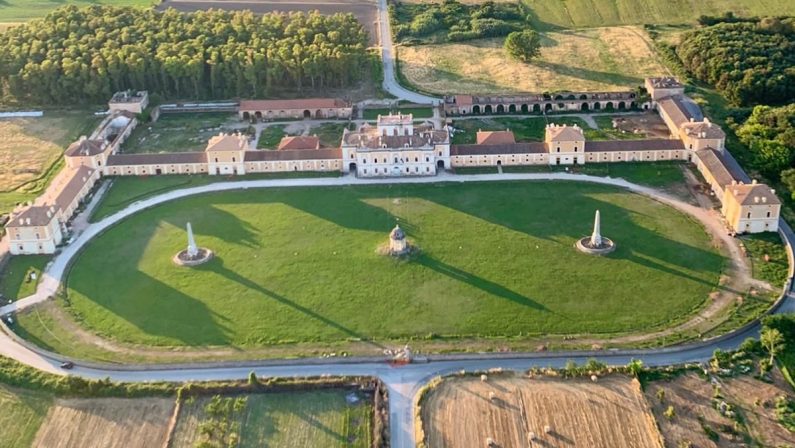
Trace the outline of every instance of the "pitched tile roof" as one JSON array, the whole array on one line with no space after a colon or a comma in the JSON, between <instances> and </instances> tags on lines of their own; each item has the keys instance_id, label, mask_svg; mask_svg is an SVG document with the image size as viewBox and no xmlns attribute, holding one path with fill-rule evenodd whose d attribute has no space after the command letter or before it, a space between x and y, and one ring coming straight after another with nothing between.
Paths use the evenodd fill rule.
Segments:
<instances>
[{"instance_id":1,"label":"pitched tile roof","mask_svg":"<svg viewBox=\"0 0 795 448\"><path fill-rule=\"evenodd\" d=\"M507 130L505 131L477 131L476 138L477 144L485 144L489 145L500 144L510 144L515 143L515 137L513 132Z\"/></svg>"},{"instance_id":2,"label":"pitched tile roof","mask_svg":"<svg viewBox=\"0 0 795 448\"><path fill-rule=\"evenodd\" d=\"M282 138L277 148L279 150L294 150L315 149L319 149L320 145L320 139L316 136L287 136Z\"/></svg>"},{"instance_id":3,"label":"pitched tile roof","mask_svg":"<svg viewBox=\"0 0 795 448\"><path fill-rule=\"evenodd\" d=\"M707 171L708 171L719 185L723 188L738 180L727 168L720 157L717 151L711 148L707 148L697 151L696 150L696 155L702 163Z\"/></svg>"},{"instance_id":4,"label":"pitched tile roof","mask_svg":"<svg viewBox=\"0 0 795 448\"><path fill-rule=\"evenodd\" d=\"M689 136L697 138L720 139L725 138L725 134L719 126L714 124L707 119L703 121L697 122L690 122L683 124L682 128Z\"/></svg>"},{"instance_id":5,"label":"pitched tile roof","mask_svg":"<svg viewBox=\"0 0 795 448\"><path fill-rule=\"evenodd\" d=\"M546 153L547 149L545 143L541 142L532 142L528 143L515 143L488 145L469 144L459 145L452 145L449 153L453 156L488 155L495 155L506 154L504 155L517 154Z\"/></svg>"},{"instance_id":6,"label":"pitched tile roof","mask_svg":"<svg viewBox=\"0 0 795 448\"><path fill-rule=\"evenodd\" d=\"M245 135L233 134L220 134L211 138L210 138L206 147L205 151L239 151L248 149L248 139Z\"/></svg>"},{"instance_id":7,"label":"pitched tile roof","mask_svg":"<svg viewBox=\"0 0 795 448\"><path fill-rule=\"evenodd\" d=\"M73 170L70 174L69 180L63 187L57 195L54 200L55 205L61 209L66 209L75 200L89 180L92 175L94 174L95 170L86 166L81 166L78 168Z\"/></svg>"},{"instance_id":8,"label":"pitched tile roof","mask_svg":"<svg viewBox=\"0 0 795 448\"><path fill-rule=\"evenodd\" d=\"M597 141L586 141L584 148L586 152L604 152L627 151L658 150L684 150L685 147L682 141L678 139L639 139L637 140L619 140Z\"/></svg>"},{"instance_id":9,"label":"pitched tile roof","mask_svg":"<svg viewBox=\"0 0 795 448\"><path fill-rule=\"evenodd\" d=\"M64 154L68 157L93 156L102 153L105 148L105 143L103 140L95 139L89 139L81 138L81 139L70 144Z\"/></svg>"},{"instance_id":10,"label":"pitched tile roof","mask_svg":"<svg viewBox=\"0 0 795 448\"><path fill-rule=\"evenodd\" d=\"M30 206L24 209L10 218L5 227L10 228L34 226L46 226L54 219L56 210L54 206Z\"/></svg>"},{"instance_id":11,"label":"pitched tile roof","mask_svg":"<svg viewBox=\"0 0 795 448\"><path fill-rule=\"evenodd\" d=\"M677 95L660 99L657 103L659 109L667 115L678 129L684 124L689 122L692 119L699 119L702 118L694 114L695 110L691 110L686 104L685 99L678 95Z\"/></svg>"},{"instance_id":12,"label":"pitched tile roof","mask_svg":"<svg viewBox=\"0 0 795 448\"><path fill-rule=\"evenodd\" d=\"M267 161L281 161L304 160L325 160L342 159L342 153L340 148L326 148L324 149L298 150L281 151L275 150L258 150L246 151L244 157L244 162Z\"/></svg>"},{"instance_id":13,"label":"pitched tile roof","mask_svg":"<svg viewBox=\"0 0 795 448\"><path fill-rule=\"evenodd\" d=\"M301 109L306 109L315 112L311 109L341 108L352 107L346 102L337 98L309 98L305 99L291 99L283 100L279 99L267 100L244 100L240 102L239 110L244 111L282 110Z\"/></svg>"},{"instance_id":14,"label":"pitched tile roof","mask_svg":"<svg viewBox=\"0 0 795 448\"><path fill-rule=\"evenodd\" d=\"M575 126L549 124L546 128L545 135L545 141L585 141L582 129L578 126L574 125Z\"/></svg>"},{"instance_id":15,"label":"pitched tile roof","mask_svg":"<svg viewBox=\"0 0 795 448\"><path fill-rule=\"evenodd\" d=\"M207 156L205 152L180 152L176 153L135 154L118 154L109 156L106 163L107 166L147 165L170 164L186 164L207 163Z\"/></svg>"},{"instance_id":16,"label":"pitched tile roof","mask_svg":"<svg viewBox=\"0 0 795 448\"><path fill-rule=\"evenodd\" d=\"M757 183L755 184L743 184L731 185L728 190L736 199L741 205L759 205L763 204L772 205L780 205L781 202L773 190L766 185Z\"/></svg>"}]
</instances>

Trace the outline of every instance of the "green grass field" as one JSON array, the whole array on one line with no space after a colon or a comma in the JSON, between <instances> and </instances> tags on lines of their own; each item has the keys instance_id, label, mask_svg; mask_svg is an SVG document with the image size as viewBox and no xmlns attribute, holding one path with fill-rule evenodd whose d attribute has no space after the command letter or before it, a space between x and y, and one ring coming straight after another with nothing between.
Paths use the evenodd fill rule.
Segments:
<instances>
[{"instance_id":1,"label":"green grass field","mask_svg":"<svg viewBox=\"0 0 795 448\"><path fill-rule=\"evenodd\" d=\"M678 24L695 22L700 15L721 15L728 11L744 16L789 15L795 14L795 3L788 0L712 0L708 2L700 2L688 0L645 0L641 2L633 0L520 0L531 9L531 21L536 28L545 29L591 27L617 25L656 24Z\"/></svg>"},{"instance_id":2,"label":"green grass field","mask_svg":"<svg viewBox=\"0 0 795 448\"><path fill-rule=\"evenodd\" d=\"M0 446L7 448L26 448L30 447L52 403L52 398L47 394L8 387L0 384L0 425L3 429L0 438Z\"/></svg>"},{"instance_id":3,"label":"green grass field","mask_svg":"<svg viewBox=\"0 0 795 448\"><path fill-rule=\"evenodd\" d=\"M120 6L132 6L147 7L158 3L154 0L63 0L59 1L45 0L2 0L0 3L0 23L13 23L24 22L34 18L42 17L53 10L66 4L74 4L82 7L97 4Z\"/></svg>"},{"instance_id":4,"label":"green grass field","mask_svg":"<svg viewBox=\"0 0 795 448\"><path fill-rule=\"evenodd\" d=\"M667 206L622 190L580 183L522 183L404 185L392 187L246 190L188 198L139 213L96 239L77 259L68 278L68 310L88 329L122 342L164 346L228 345L255 348L277 343L446 336L488 336L649 331L687 318L716 286L723 261L700 226ZM602 211L604 234L617 240L618 250L609 257L587 257L572 248L575 239L589 233L595 209ZM216 251L216 258L204 266L189 270L172 265L171 256L185 246L184 224L191 221L199 243ZM397 219L422 251L411 261L398 261L376 253Z\"/></svg>"},{"instance_id":5,"label":"green grass field","mask_svg":"<svg viewBox=\"0 0 795 448\"><path fill-rule=\"evenodd\" d=\"M456 132L452 138L452 144L476 144L476 133L480 130L484 131L509 130L514 133L517 142L543 141L547 123L577 125L586 130L589 128L581 118L571 117L555 116L553 117L536 117L518 118L508 117L473 119L465 119L453 120L452 127L465 132Z\"/></svg>"},{"instance_id":6,"label":"green grass field","mask_svg":"<svg viewBox=\"0 0 795 448\"><path fill-rule=\"evenodd\" d=\"M263 129L257 143L257 149L276 149L280 143L281 139L287 135L284 130L286 126L284 125L273 125Z\"/></svg>"},{"instance_id":7,"label":"green grass field","mask_svg":"<svg viewBox=\"0 0 795 448\"><path fill-rule=\"evenodd\" d=\"M143 123L138 126L122 146L122 153L144 153L204 151L206 147L208 139L222 132L231 132L245 129L250 125L239 120L236 114L224 113L176 113L174 114L162 114L156 123Z\"/></svg>"},{"instance_id":8,"label":"green grass field","mask_svg":"<svg viewBox=\"0 0 795 448\"><path fill-rule=\"evenodd\" d=\"M229 181L242 181L262 179L306 178L321 177L338 177L342 174L338 172L285 172L281 173L265 173L249 174L244 177L236 177L201 175L168 175L153 177L140 177L136 176L124 177L118 177L113 180L113 184L91 216L90 221L95 222L124 208L137 201L172 190L194 187L216 182Z\"/></svg>"},{"instance_id":9,"label":"green grass field","mask_svg":"<svg viewBox=\"0 0 795 448\"><path fill-rule=\"evenodd\" d=\"M22 298L34 293L42 270L51 257L47 255L31 255L27 256L12 256L5 268L0 273L0 294L5 298L11 300ZM37 276L37 280L29 280L29 273L35 272Z\"/></svg>"},{"instance_id":10,"label":"green grass field","mask_svg":"<svg viewBox=\"0 0 795 448\"><path fill-rule=\"evenodd\" d=\"M302 392L253 394L245 395L246 403L244 411L233 423L240 423L240 448L248 448L270 446L284 448L323 447L333 448L338 447L363 448L370 447L372 402L360 396L361 400L354 404L347 404L345 396L351 392L339 390L323 390ZM183 403L172 447L193 448L199 436L198 431L200 423L208 418L205 409L210 397L190 400Z\"/></svg>"}]
</instances>

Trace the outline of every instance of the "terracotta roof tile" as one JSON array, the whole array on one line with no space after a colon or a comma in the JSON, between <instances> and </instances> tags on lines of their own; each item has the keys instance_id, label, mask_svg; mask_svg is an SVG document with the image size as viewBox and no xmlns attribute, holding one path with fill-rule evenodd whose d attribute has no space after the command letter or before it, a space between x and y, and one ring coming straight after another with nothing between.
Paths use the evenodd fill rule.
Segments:
<instances>
[{"instance_id":1,"label":"terracotta roof tile","mask_svg":"<svg viewBox=\"0 0 795 448\"><path fill-rule=\"evenodd\" d=\"M346 102L337 98L308 98L306 99L292 99L282 100L278 99L268 100L244 100L240 102L239 110L244 111L280 110L303 109L311 110L314 109L341 108L352 107Z\"/></svg>"},{"instance_id":2,"label":"terracotta roof tile","mask_svg":"<svg viewBox=\"0 0 795 448\"><path fill-rule=\"evenodd\" d=\"M515 143L515 137L513 132L507 130L505 131L477 131L476 138L477 144L485 144L489 145L500 144L510 144Z\"/></svg>"}]
</instances>

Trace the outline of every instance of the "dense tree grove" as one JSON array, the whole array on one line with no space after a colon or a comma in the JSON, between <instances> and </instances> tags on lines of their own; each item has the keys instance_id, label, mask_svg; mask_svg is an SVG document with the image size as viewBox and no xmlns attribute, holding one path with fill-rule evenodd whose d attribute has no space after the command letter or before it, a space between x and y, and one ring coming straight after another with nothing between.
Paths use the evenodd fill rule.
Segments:
<instances>
[{"instance_id":1,"label":"dense tree grove","mask_svg":"<svg viewBox=\"0 0 795 448\"><path fill-rule=\"evenodd\" d=\"M505 36L514 31L522 29L527 25L520 3L497 3L490 1L473 5L463 4L456 0L445 0L441 3L408 3L400 2L390 5L390 12L395 39L407 43L418 42L423 40L442 41L462 41L480 38Z\"/></svg>"},{"instance_id":2,"label":"dense tree grove","mask_svg":"<svg viewBox=\"0 0 795 448\"><path fill-rule=\"evenodd\" d=\"M736 129L736 133L741 142L749 148L754 157L753 162L756 168L772 179L780 178L791 192L795 192L795 170L791 167L795 159L795 103L781 107L757 106L744 124Z\"/></svg>"},{"instance_id":3,"label":"dense tree grove","mask_svg":"<svg viewBox=\"0 0 795 448\"><path fill-rule=\"evenodd\" d=\"M766 18L754 23L720 23L686 33L677 48L677 53L684 66L695 78L713 85L728 99L736 105L748 105L765 104L778 105L795 101L795 21L788 19Z\"/></svg>"},{"instance_id":4,"label":"dense tree grove","mask_svg":"<svg viewBox=\"0 0 795 448\"><path fill-rule=\"evenodd\" d=\"M282 89L342 87L359 80L367 63L366 32L353 15L304 13L254 15L250 12L227 12L215 10L187 13L101 6L93 6L83 9L67 5L44 18L12 28L0 35L0 93L3 97L40 103L63 104L106 100L112 92L129 88L146 89L170 98L205 98L260 97Z\"/></svg>"}]
</instances>

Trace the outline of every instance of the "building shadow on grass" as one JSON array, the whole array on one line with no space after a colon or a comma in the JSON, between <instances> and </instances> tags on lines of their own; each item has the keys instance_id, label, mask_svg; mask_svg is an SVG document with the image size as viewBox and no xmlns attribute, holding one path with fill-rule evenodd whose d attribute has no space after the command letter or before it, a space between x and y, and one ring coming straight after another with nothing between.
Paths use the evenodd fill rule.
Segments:
<instances>
[{"instance_id":1,"label":"building shadow on grass","mask_svg":"<svg viewBox=\"0 0 795 448\"><path fill-rule=\"evenodd\" d=\"M356 339L382 349L387 348L370 339L370 337L355 331L308 308L293 301L286 297L268 289L228 268L224 267L222 259L216 258L212 271L228 279L260 293L277 302L335 329L350 338Z\"/></svg>"}]
</instances>

